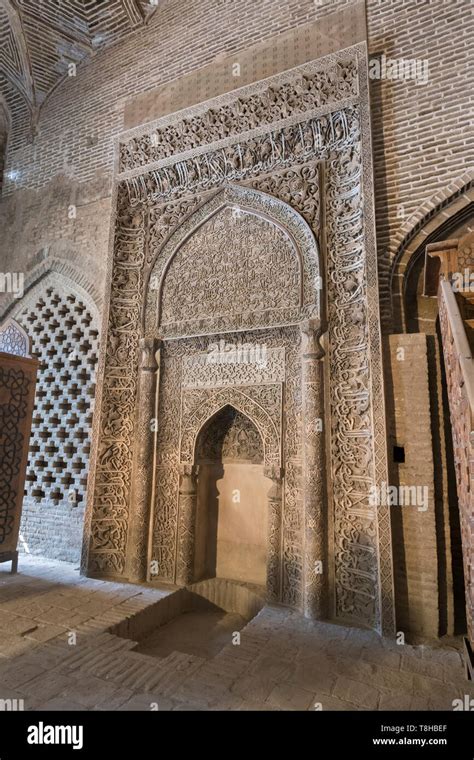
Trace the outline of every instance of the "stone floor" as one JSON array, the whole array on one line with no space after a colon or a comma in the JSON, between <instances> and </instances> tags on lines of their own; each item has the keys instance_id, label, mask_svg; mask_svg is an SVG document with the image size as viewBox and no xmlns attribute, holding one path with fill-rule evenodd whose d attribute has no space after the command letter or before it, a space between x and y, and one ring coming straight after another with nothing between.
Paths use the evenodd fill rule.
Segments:
<instances>
[{"instance_id":1,"label":"stone floor","mask_svg":"<svg viewBox=\"0 0 474 760\"><path fill-rule=\"evenodd\" d=\"M22 556L18 576L8 575L9 565L0 565L0 699L23 699L25 710L330 710L453 709L453 700L474 697L474 688L464 678L459 639L443 642L443 646L401 645L380 638L372 632L325 623L314 623L285 608L266 606L241 631L240 645L233 644L230 630L228 643L210 659L178 650L159 658L134 651L135 642L108 633L110 627L137 614L169 593L142 586L113 583L80 577L73 565Z\"/></svg>"},{"instance_id":2,"label":"stone floor","mask_svg":"<svg viewBox=\"0 0 474 760\"><path fill-rule=\"evenodd\" d=\"M151 634L142 639L135 651L152 656L165 657L177 651L206 659L213 659L232 639L232 634L241 630L245 625L245 620L240 614L217 611L193 611L179 616L165 625L158 628Z\"/></svg>"}]
</instances>

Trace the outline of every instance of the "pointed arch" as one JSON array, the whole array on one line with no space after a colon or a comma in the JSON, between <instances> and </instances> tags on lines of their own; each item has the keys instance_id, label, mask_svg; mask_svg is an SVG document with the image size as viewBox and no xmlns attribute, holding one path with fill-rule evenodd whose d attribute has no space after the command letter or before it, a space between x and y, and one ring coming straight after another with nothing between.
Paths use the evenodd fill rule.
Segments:
<instances>
[{"instance_id":1,"label":"pointed arch","mask_svg":"<svg viewBox=\"0 0 474 760\"><path fill-rule=\"evenodd\" d=\"M392 316L392 331L401 332L406 328L405 307L404 301L406 279L419 257L423 255L427 244L450 237L451 231L465 219L474 214L474 169L464 174L455 182L442 189L434 196L423 203L402 226L394 239L390 252L391 265L389 275L389 284L390 312Z\"/></svg>"},{"instance_id":2,"label":"pointed arch","mask_svg":"<svg viewBox=\"0 0 474 760\"><path fill-rule=\"evenodd\" d=\"M0 324L0 352L8 353L19 356L26 357L30 356L31 350L31 338L23 327L15 319L9 318L2 324Z\"/></svg>"},{"instance_id":3,"label":"pointed arch","mask_svg":"<svg viewBox=\"0 0 474 760\"><path fill-rule=\"evenodd\" d=\"M312 230L300 214L287 204L275 197L249 187L232 184L226 184L200 204L182 217L154 254L151 265L145 280L145 303L142 318L144 331L150 333L157 330L161 322L164 286L171 267L184 246L208 223L228 209L236 216L246 214L263 221L269 225L269 229L277 230L286 243L294 259L298 282L298 297L293 309L288 309L286 323L297 322L304 318L320 317L320 294L321 286L319 253L318 244ZM232 329L232 320L211 320L206 320L204 332L210 332L215 327ZM262 311L266 310L263 302ZM268 326L274 325L270 320ZM240 326L253 327L245 324Z\"/></svg>"},{"instance_id":4,"label":"pointed arch","mask_svg":"<svg viewBox=\"0 0 474 760\"><path fill-rule=\"evenodd\" d=\"M267 410L259 403L247 394L232 385L206 395L183 420L180 448L180 460L182 464L194 465L195 461L196 442L201 431L208 422L226 406L231 406L249 419L258 431L263 441L264 455L264 465L269 466L281 466L281 432L276 426Z\"/></svg>"},{"instance_id":5,"label":"pointed arch","mask_svg":"<svg viewBox=\"0 0 474 760\"><path fill-rule=\"evenodd\" d=\"M23 286L23 295L21 299L15 298L14 294L9 294L4 297L0 305L0 323L8 316L13 316L21 310L21 305L32 298L38 287L43 287L45 283L45 278L49 277L63 286L72 288L95 314L98 320L99 318L103 301L102 295L80 268L70 262L54 257L50 257L41 262L25 275Z\"/></svg>"},{"instance_id":6,"label":"pointed arch","mask_svg":"<svg viewBox=\"0 0 474 760\"><path fill-rule=\"evenodd\" d=\"M242 413L230 404L226 404L202 425L196 438L194 456L195 463L200 464L203 460L218 461L224 456L226 448L230 448L232 458L250 460L256 464L263 464L264 458L264 443L262 434L247 414ZM243 442L247 445L242 449Z\"/></svg>"},{"instance_id":7,"label":"pointed arch","mask_svg":"<svg viewBox=\"0 0 474 760\"><path fill-rule=\"evenodd\" d=\"M282 524L282 502L281 433L272 419L269 409L265 409L263 404L235 386L230 386L209 392L205 390L197 395L193 394L193 402L189 402L191 407L183 419L180 454L180 478L177 531L177 547L175 571L175 582L185 585L193 580L196 542L196 519L198 499L198 484L200 468L197 464L196 445L200 435L210 421L226 407L230 407L246 417L258 432L263 443L263 475L271 480L272 485L266 497L267 510L266 571L267 598L280 602L282 583L281 575L282 571L281 538ZM281 399L277 393L274 400L281 405ZM270 397L266 400L271 405Z\"/></svg>"},{"instance_id":8,"label":"pointed arch","mask_svg":"<svg viewBox=\"0 0 474 760\"><path fill-rule=\"evenodd\" d=\"M73 265L56 260L47 260L34 269L26 279L23 298L11 300L3 310L7 312L6 325L14 320L32 338L32 351L39 361L26 481L22 523L22 532L31 553L67 561L79 561L83 537L83 522L89 464L90 441L95 392L95 376L98 357L99 328L99 310L93 296L94 290L83 275Z\"/></svg>"}]
</instances>

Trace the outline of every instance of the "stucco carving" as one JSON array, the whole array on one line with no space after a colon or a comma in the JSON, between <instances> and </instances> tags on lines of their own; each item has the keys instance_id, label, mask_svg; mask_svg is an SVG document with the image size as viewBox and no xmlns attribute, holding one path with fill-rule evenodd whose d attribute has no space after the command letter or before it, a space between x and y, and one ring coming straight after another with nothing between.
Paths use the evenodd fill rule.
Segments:
<instances>
[{"instance_id":1,"label":"stucco carving","mask_svg":"<svg viewBox=\"0 0 474 760\"><path fill-rule=\"evenodd\" d=\"M281 536L288 547L288 556L302 562L302 550L301 535L287 532L283 527L285 505L282 500L284 480L279 462L285 457L288 445L295 450L299 445L299 425L301 394L298 370L299 332L293 328L260 332L245 333L249 345L258 342L267 346L267 356L278 360L256 370L252 363L239 365L238 386L231 383L231 377L227 376L227 385L221 384L221 375L211 375L202 386L186 385L185 378L194 359L200 367L199 361L208 355L201 350L210 342L206 337L175 341L166 341L163 353L160 389L160 420L158 433L156 478L157 486L154 511L153 548L152 559L157 563L159 579L173 580L176 560L175 547L187 542L190 537L187 529L182 533L182 513L178 518L180 504L184 503L178 495L181 469L199 461L196 445L202 430L215 414L229 406L249 418L258 431L265 449L264 460L268 476L279 480L279 500L274 501L269 497L269 509L273 517L268 524L272 536ZM282 567L283 561L279 539L274 538L268 546L268 591L274 599L280 600ZM282 409L288 409L285 440L281 434ZM301 600L301 590L293 589L293 596L286 589L287 598ZM235 345L241 335L230 334L225 337L229 343ZM282 383L288 372L296 375L295 380ZM294 525L295 517L288 516L288 525ZM273 558L271 546L279 547L277 553ZM297 480L291 487L299 489L301 484ZM278 377L274 375L275 365L279 368ZM180 551L180 556L187 556L186 550ZM180 572L185 572L186 566L182 564ZM175 422L181 418L180 428ZM284 446L283 456L278 451ZM213 376L216 384L209 383ZM288 510L294 509L290 502ZM298 575L298 584L303 581Z\"/></svg>"},{"instance_id":2,"label":"stucco carving","mask_svg":"<svg viewBox=\"0 0 474 760\"><path fill-rule=\"evenodd\" d=\"M208 422L201 432L196 449L196 459L198 463L206 462L245 461L243 462L262 463L264 456L262 439L257 429L246 416L229 406Z\"/></svg>"},{"instance_id":3,"label":"stucco carving","mask_svg":"<svg viewBox=\"0 0 474 760\"><path fill-rule=\"evenodd\" d=\"M206 421L227 404L231 405L254 422L264 442L264 460L267 465L281 465L281 434L280 425L282 401L282 391L280 383L251 386L235 386L222 389L196 389L184 390L182 394L182 428L180 458L182 462L193 462L195 457L195 446L197 435Z\"/></svg>"},{"instance_id":4,"label":"stucco carving","mask_svg":"<svg viewBox=\"0 0 474 760\"><path fill-rule=\"evenodd\" d=\"M236 138L228 138L219 149L196 154L165 166L159 165L138 177L123 174L123 184L132 207L144 203L169 202L187 193L200 193L220 186L224 183L248 181L285 168L295 172L294 164L300 162L306 163L316 156L322 157L325 151L339 149L357 127L358 119L357 108L349 106L343 110L339 110L267 133L259 134L247 140L236 141ZM238 126L238 115L235 122Z\"/></svg>"},{"instance_id":5,"label":"stucco carving","mask_svg":"<svg viewBox=\"0 0 474 760\"><path fill-rule=\"evenodd\" d=\"M273 321L277 321L279 310L298 308L301 304L301 281L300 262L286 233L265 219L242 209L226 207L213 216L184 243L174 256L166 272L161 294L159 325L165 335L170 329L182 334L187 334L189 316L193 315L193 321L215 320L220 317L246 321L246 314L255 314L267 310L272 312ZM216 255L210 256L209 251L216 251ZM241 297L246 293L245 304ZM242 305L247 310L242 315Z\"/></svg>"},{"instance_id":6,"label":"stucco carving","mask_svg":"<svg viewBox=\"0 0 474 760\"><path fill-rule=\"evenodd\" d=\"M272 78L272 82L262 91L260 87L250 86L242 89L237 98L221 98L222 104L219 108L209 107L202 111L198 107L192 115L183 119L167 119L159 121L156 127L121 143L120 150L120 172L135 169L172 156L178 151L183 152L197 148L206 143L218 141L231 135L248 132L264 125L267 130L280 121L293 117L300 122L302 115L327 104L357 96L358 90L357 63L350 57L344 58L340 56L321 68L304 66L292 74L286 73Z\"/></svg>"},{"instance_id":7,"label":"stucco carving","mask_svg":"<svg viewBox=\"0 0 474 760\"><path fill-rule=\"evenodd\" d=\"M265 383L276 383L285 381L285 348L268 348L267 344L249 342L244 342L241 338L234 342L229 342L223 339L215 343L209 343L208 351L183 357L183 376L182 383L184 388L201 387L218 387L230 385L251 385Z\"/></svg>"},{"instance_id":8,"label":"stucco carving","mask_svg":"<svg viewBox=\"0 0 474 760\"><path fill-rule=\"evenodd\" d=\"M147 273L148 290L145 312L145 325L148 333L159 330L161 337L181 337L185 335L198 335L292 323L318 314L321 285L316 241L312 230L292 208L280 200L250 188L227 185L206 199L200 200L199 205L181 218L172 216L176 225L163 242L159 208L155 208L150 220L151 232L149 246L154 255ZM193 257L193 250L200 250L207 261L207 271L220 273L219 286L214 281L214 291L206 295L207 315L193 318L197 308L187 307L188 320L168 322L163 317L163 303L179 300L172 296L178 288L180 302L192 297L195 287L192 280L199 270L199 256ZM172 281L171 294L166 295L169 274L184 246L189 246L188 264L196 259L196 264L187 268L187 279L181 286L183 261ZM229 222L222 237L214 234L213 220L221 220L223 213ZM261 249L259 255L249 253L249 235ZM283 271L275 281L275 267ZM206 287L206 272L199 287Z\"/></svg>"},{"instance_id":9,"label":"stucco carving","mask_svg":"<svg viewBox=\"0 0 474 760\"><path fill-rule=\"evenodd\" d=\"M131 465L137 397L138 338L143 334L164 339L159 382L152 548L160 579L188 577L193 514L196 435L209 418L226 404L252 419L263 440L266 467L284 467L284 474L271 499L280 520L269 543L280 552L269 588L284 603L301 609L311 597L312 571L304 555L310 542L315 549L312 520L328 517L321 490L309 514L314 477L305 471L302 441L314 428L308 412L324 418L322 386L310 367L303 383L300 322L320 318L320 273L316 243L321 216L319 163L324 162L326 235L328 243L326 282L328 349L324 360L329 370L330 459L325 476L332 479L334 530L328 537L334 564L335 615L376 627L391 628L393 608L391 600L390 531L388 516L368 508L369 486L386 476L384 423L373 231L365 47L357 46L351 50L252 86L251 92L235 93L149 126L122 140L115 243L112 266L108 340L104 360L104 384L92 522L90 566L94 571L123 574L131 484ZM301 261L300 304L294 304L296 269L292 269L283 298L276 277L266 279L266 292L256 299L251 283L242 281L218 314L218 299L206 294L202 310L198 299L187 308L178 289L178 275L193 286L192 260L211 275L215 268L221 275L235 264L204 232L214 227L223 238L239 226L231 216L233 206L267 220L288 234ZM285 351L285 381L256 383L255 365L245 381L245 371L226 372L200 364L193 383L190 357L206 353L211 340L252 340ZM290 248L284 244L277 263L290 262ZM242 119L242 104L255 109L249 121ZM266 304L283 303L278 320ZM263 224L252 221L253 237L258 241ZM302 391L308 394L303 428ZM274 101L275 105L262 117L262 105ZM246 295L252 306L244 320ZM271 231L275 240L283 240L279 232ZM236 251L243 262L241 241ZM205 244L210 259L202 259ZM218 227L227 218L227 229Z\"/></svg>"}]
</instances>

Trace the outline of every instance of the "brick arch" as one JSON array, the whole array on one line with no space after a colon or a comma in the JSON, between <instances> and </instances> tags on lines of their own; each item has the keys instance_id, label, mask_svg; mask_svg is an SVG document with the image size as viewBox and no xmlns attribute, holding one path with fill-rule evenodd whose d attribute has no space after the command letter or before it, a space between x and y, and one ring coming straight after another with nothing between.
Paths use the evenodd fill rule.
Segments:
<instances>
[{"instance_id":1,"label":"brick arch","mask_svg":"<svg viewBox=\"0 0 474 760\"><path fill-rule=\"evenodd\" d=\"M404 285L406 277L418 256L423 252L427 243L441 233L444 227L455 226L469 210L474 201L474 170L470 170L462 175L459 179L448 185L422 204L399 229L389 249L391 263L388 292L385 298L389 299L388 311L391 315L391 324L385 324L386 331L402 332L406 329L404 302ZM383 313L383 298L380 299Z\"/></svg>"},{"instance_id":2,"label":"brick arch","mask_svg":"<svg viewBox=\"0 0 474 760\"><path fill-rule=\"evenodd\" d=\"M80 268L73 264L60 258L50 257L36 266L25 276L24 285L24 294L22 299L18 300L11 294L5 295L0 306L0 322L9 316L18 311L18 307L22 300L30 295L32 291L42 284L44 278L51 274L57 275L59 279L63 279L65 286L77 289L89 308L96 312L99 319L103 302L103 296Z\"/></svg>"},{"instance_id":3,"label":"brick arch","mask_svg":"<svg viewBox=\"0 0 474 760\"><path fill-rule=\"evenodd\" d=\"M25 293L21 299L12 298L4 310L4 326L16 320L32 340L32 352L40 359L28 463L22 523L22 532L31 553L69 561L76 561L80 558L89 461L100 322L95 290L75 267L66 263L48 260L31 272L25 284Z\"/></svg>"}]
</instances>

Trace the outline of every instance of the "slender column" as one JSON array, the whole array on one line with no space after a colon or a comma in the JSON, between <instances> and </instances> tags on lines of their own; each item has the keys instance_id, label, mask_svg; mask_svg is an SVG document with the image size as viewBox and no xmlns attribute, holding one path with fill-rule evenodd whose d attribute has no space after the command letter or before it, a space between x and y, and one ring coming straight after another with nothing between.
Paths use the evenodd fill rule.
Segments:
<instances>
[{"instance_id":1,"label":"slender column","mask_svg":"<svg viewBox=\"0 0 474 760\"><path fill-rule=\"evenodd\" d=\"M138 407L137 411L134 455L131 509L127 550L127 576L130 581L137 582L145 581L147 577L147 560L149 517L152 497L153 469L154 416L158 365L156 358L160 342L153 338L142 338L140 342L141 355L138 379Z\"/></svg>"},{"instance_id":2,"label":"slender column","mask_svg":"<svg viewBox=\"0 0 474 760\"><path fill-rule=\"evenodd\" d=\"M328 567L326 547L327 517L325 509L325 450L323 424L323 371L322 359L324 352L319 342L322 332L319 320L306 320L301 326L302 338L302 385L303 449L303 485L305 540L304 583L304 613L306 617L321 619L327 615L327 587Z\"/></svg>"},{"instance_id":3,"label":"slender column","mask_svg":"<svg viewBox=\"0 0 474 760\"><path fill-rule=\"evenodd\" d=\"M197 501L197 483L198 467L190 464L180 464L180 471L178 537L178 548L176 581L177 585L187 585L193 581L194 570L195 536Z\"/></svg>"},{"instance_id":4,"label":"slender column","mask_svg":"<svg viewBox=\"0 0 474 760\"><path fill-rule=\"evenodd\" d=\"M282 480L283 472L280 467L270 466L264 467L264 475L273 481L268 494L268 537L267 560L267 595L268 601L275 602L279 602L281 598L281 530L282 508Z\"/></svg>"}]
</instances>

